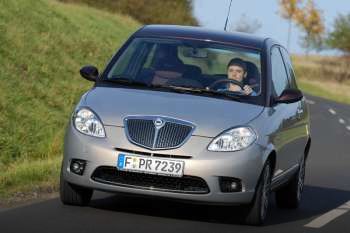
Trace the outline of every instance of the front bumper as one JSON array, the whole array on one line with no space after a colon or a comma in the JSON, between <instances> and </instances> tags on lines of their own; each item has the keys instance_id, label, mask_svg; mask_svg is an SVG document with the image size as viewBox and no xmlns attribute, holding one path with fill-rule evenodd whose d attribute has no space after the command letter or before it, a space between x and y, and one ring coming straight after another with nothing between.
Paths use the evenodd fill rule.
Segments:
<instances>
[{"instance_id":1,"label":"front bumper","mask_svg":"<svg viewBox=\"0 0 350 233\"><path fill-rule=\"evenodd\" d=\"M64 153L64 157L62 165L62 174L64 179L68 182L93 189L111 192L119 192L140 195L147 195L191 201L219 204L245 204L252 201L257 183L264 164L263 154L265 152L263 147L255 144L244 150L235 152L211 152L206 149L212 138L197 136L192 136L182 147L169 150L152 151L140 147L130 143L126 137L123 127L105 126L107 138L97 138L81 134L70 124L67 129L65 140ZM92 179L92 175L96 169L102 166L116 167L118 153L121 149L126 150L147 153L154 153L166 155L174 155L179 159L185 161L184 175L198 177L204 180L210 189L209 193L201 194L182 193L130 187L120 186L98 182ZM243 187L241 192L233 192L229 193L220 191L219 177L230 177L240 179ZM82 176L72 173L69 168L71 159L80 159L88 161Z\"/></svg>"}]
</instances>

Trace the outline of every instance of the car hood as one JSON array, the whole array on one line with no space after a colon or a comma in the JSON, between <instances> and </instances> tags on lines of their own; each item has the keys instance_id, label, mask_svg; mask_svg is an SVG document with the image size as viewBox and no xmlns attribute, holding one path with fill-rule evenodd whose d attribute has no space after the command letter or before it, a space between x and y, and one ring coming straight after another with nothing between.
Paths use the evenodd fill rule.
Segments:
<instances>
[{"instance_id":1,"label":"car hood","mask_svg":"<svg viewBox=\"0 0 350 233\"><path fill-rule=\"evenodd\" d=\"M86 96L85 105L97 113L104 125L108 125L124 127L123 121L125 117L138 115L147 116L160 116L178 119L193 123L195 127L193 135L209 137L214 137L223 131L233 127L246 124L260 114L263 110L263 106L256 105L238 102L233 100L229 100L202 96L187 94L159 91L145 90L125 88L99 87L94 87Z\"/></svg>"}]
</instances>

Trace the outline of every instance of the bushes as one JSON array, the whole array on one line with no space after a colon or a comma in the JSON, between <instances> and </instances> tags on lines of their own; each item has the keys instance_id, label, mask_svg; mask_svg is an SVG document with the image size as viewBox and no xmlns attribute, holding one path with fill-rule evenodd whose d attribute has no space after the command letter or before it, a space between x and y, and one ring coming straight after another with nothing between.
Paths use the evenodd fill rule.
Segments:
<instances>
[{"instance_id":1,"label":"bushes","mask_svg":"<svg viewBox=\"0 0 350 233\"><path fill-rule=\"evenodd\" d=\"M192 2L187 0L119 0L98 0L100 1L92 0L59 0L65 2L83 3L97 8L120 13L127 15L129 15L142 23L147 24L168 24L191 25L198 25L197 20L193 17L192 12Z\"/></svg>"}]
</instances>

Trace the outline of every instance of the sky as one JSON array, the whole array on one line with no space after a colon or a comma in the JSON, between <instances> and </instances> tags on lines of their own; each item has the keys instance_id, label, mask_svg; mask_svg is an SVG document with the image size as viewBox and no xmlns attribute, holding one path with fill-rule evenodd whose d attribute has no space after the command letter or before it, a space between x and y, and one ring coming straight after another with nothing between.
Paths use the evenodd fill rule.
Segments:
<instances>
[{"instance_id":1,"label":"sky","mask_svg":"<svg viewBox=\"0 0 350 233\"><path fill-rule=\"evenodd\" d=\"M287 43L288 21L280 17L278 12L279 10L278 0L232 0L232 3L229 20L228 27L233 27L241 17L245 14L248 19L252 21L256 19L261 24L261 28L255 33L257 35L270 37L276 40L286 47L287 47ZM223 30L225 23L230 0L193 0L194 14L201 26L213 29ZM335 19L338 14L350 14L350 0L315 0L315 4L322 12L323 18L325 22L326 31L331 31ZM300 38L302 35L302 31L295 25L292 26L292 35L290 45L290 52L300 54L304 53L304 49L300 45ZM323 54L333 54L337 51L324 51Z\"/></svg>"}]
</instances>

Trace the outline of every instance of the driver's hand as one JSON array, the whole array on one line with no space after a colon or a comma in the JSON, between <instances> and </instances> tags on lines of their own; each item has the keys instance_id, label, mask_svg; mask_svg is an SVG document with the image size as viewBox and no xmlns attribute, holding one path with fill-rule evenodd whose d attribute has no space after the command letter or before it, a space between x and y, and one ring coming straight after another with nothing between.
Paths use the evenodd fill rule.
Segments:
<instances>
[{"instance_id":1,"label":"driver's hand","mask_svg":"<svg viewBox=\"0 0 350 233\"><path fill-rule=\"evenodd\" d=\"M231 83L230 85L229 83L229 91L239 92L243 90L237 85Z\"/></svg>"},{"instance_id":2,"label":"driver's hand","mask_svg":"<svg viewBox=\"0 0 350 233\"><path fill-rule=\"evenodd\" d=\"M252 88L248 85L245 85L243 88L243 90L244 94L249 95L253 92Z\"/></svg>"}]
</instances>

